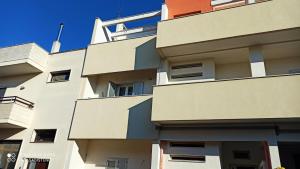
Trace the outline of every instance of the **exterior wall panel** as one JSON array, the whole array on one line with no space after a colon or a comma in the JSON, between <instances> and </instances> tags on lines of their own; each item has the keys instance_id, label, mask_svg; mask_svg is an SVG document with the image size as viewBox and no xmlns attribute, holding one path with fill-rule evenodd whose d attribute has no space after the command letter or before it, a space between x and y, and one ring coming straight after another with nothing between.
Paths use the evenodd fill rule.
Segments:
<instances>
[{"instance_id":1,"label":"exterior wall panel","mask_svg":"<svg viewBox=\"0 0 300 169\"><path fill-rule=\"evenodd\" d=\"M83 71L83 75L91 75L116 72L137 70L158 68L159 62L160 57L157 52L155 47L156 39L152 36L140 38L133 39L113 42L93 45L90 45L87 50L87 53Z\"/></svg>"},{"instance_id":2,"label":"exterior wall panel","mask_svg":"<svg viewBox=\"0 0 300 169\"><path fill-rule=\"evenodd\" d=\"M284 76L249 79L200 83L165 86L158 86L154 88L152 121L156 122L167 123L179 121L193 122L194 121L210 121L243 120L285 119L298 118L300 117L300 105L298 104L300 88L300 75L295 75L293 76Z\"/></svg>"},{"instance_id":3,"label":"exterior wall panel","mask_svg":"<svg viewBox=\"0 0 300 169\"><path fill-rule=\"evenodd\" d=\"M108 98L96 99L78 100L77 103L71 128L70 137L72 139L147 139L156 138L156 133L154 125L150 121L151 116L151 112L152 96L133 96L131 97L124 97Z\"/></svg>"}]
</instances>

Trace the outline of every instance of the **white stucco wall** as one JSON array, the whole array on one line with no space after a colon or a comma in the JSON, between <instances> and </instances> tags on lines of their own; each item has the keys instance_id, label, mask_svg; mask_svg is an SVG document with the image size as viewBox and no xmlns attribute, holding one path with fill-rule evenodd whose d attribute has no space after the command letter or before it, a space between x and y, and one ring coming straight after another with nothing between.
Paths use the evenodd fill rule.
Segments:
<instances>
[{"instance_id":1,"label":"white stucco wall","mask_svg":"<svg viewBox=\"0 0 300 169\"><path fill-rule=\"evenodd\" d=\"M81 78L82 67L85 54L85 50L79 50L73 51L49 55L45 72L38 74L34 74L10 77L4 78L0 78L0 86L8 87L5 93L5 96L18 96L33 102L35 103L35 107L33 109L33 116L30 124L28 128L24 130L15 130L8 134L2 131L0 133L0 137L9 140L22 140L22 144L16 166L16 168L23 167L24 158L35 158L50 159L49 169L64 169L67 163L73 149L74 141L68 141L68 136L75 103L75 100L79 97L82 79ZM57 129L56 135L54 143L30 143L34 129ZM51 83L46 83L51 72L65 70L70 70L71 70L70 80L65 82ZM20 90L22 86L24 89Z\"/></svg>"}]
</instances>

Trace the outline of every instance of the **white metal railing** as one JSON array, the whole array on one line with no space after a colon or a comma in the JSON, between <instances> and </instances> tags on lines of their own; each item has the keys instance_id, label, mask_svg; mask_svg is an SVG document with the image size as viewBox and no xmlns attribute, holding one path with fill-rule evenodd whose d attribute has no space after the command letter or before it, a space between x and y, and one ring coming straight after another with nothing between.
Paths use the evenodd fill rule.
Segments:
<instances>
[{"instance_id":1,"label":"white metal railing","mask_svg":"<svg viewBox=\"0 0 300 169\"><path fill-rule=\"evenodd\" d=\"M137 15L125 17L124 18L116 19L102 22L104 27L118 24L123 23L129 22L131 21L135 21L139 20L153 17L158 16L159 16L161 15L161 11L152 11L154 12L150 12Z\"/></svg>"},{"instance_id":2,"label":"white metal railing","mask_svg":"<svg viewBox=\"0 0 300 169\"><path fill-rule=\"evenodd\" d=\"M142 26L129 29L126 28L126 24L130 22L161 16L161 11L152 11L154 12L150 12L132 16L111 20L105 21L101 21L98 17L96 20L93 33L91 44L102 43L104 42L115 41L134 38L152 35L156 34L157 30L156 22L154 25L146 26ZM115 31L110 31L108 27L115 26Z\"/></svg>"}]
</instances>

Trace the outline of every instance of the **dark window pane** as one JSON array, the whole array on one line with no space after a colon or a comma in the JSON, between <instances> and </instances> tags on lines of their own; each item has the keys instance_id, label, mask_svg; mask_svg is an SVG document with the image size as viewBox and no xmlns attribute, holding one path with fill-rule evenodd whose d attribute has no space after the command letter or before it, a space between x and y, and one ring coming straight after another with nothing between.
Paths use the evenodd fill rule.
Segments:
<instances>
[{"instance_id":1,"label":"dark window pane","mask_svg":"<svg viewBox=\"0 0 300 169\"><path fill-rule=\"evenodd\" d=\"M133 87L131 86L129 87L128 88L128 94L126 95L133 95Z\"/></svg>"},{"instance_id":2,"label":"dark window pane","mask_svg":"<svg viewBox=\"0 0 300 169\"><path fill-rule=\"evenodd\" d=\"M189 161L194 161L205 162L205 156L194 156L180 155L171 155L172 160Z\"/></svg>"},{"instance_id":3,"label":"dark window pane","mask_svg":"<svg viewBox=\"0 0 300 169\"><path fill-rule=\"evenodd\" d=\"M51 82L58 82L65 81L69 80L70 76L70 70L66 70L68 71L53 72L51 74Z\"/></svg>"},{"instance_id":4,"label":"dark window pane","mask_svg":"<svg viewBox=\"0 0 300 169\"><path fill-rule=\"evenodd\" d=\"M205 146L205 144L201 142L171 142L170 145L172 147L195 147L204 148Z\"/></svg>"},{"instance_id":5,"label":"dark window pane","mask_svg":"<svg viewBox=\"0 0 300 169\"><path fill-rule=\"evenodd\" d=\"M119 96L125 96L126 94L126 87L120 87L119 90Z\"/></svg>"},{"instance_id":6,"label":"dark window pane","mask_svg":"<svg viewBox=\"0 0 300 169\"><path fill-rule=\"evenodd\" d=\"M234 151L233 154L235 159L250 159L250 152L248 151Z\"/></svg>"},{"instance_id":7,"label":"dark window pane","mask_svg":"<svg viewBox=\"0 0 300 169\"><path fill-rule=\"evenodd\" d=\"M56 131L57 130L35 130L36 133L35 142L54 142Z\"/></svg>"}]
</instances>

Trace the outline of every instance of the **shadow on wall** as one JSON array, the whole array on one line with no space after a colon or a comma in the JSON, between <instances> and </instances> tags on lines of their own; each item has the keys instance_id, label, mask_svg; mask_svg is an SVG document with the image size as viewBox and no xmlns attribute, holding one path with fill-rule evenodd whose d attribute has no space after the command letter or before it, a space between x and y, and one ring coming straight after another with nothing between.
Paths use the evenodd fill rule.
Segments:
<instances>
[{"instance_id":1,"label":"shadow on wall","mask_svg":"<svg viewBox=\"0 0 300 169\"><path fill-rule=\"evenodd\" d=\"M0 77L0 90L6 88L12 88L17 87L29 81L39 74L40 73L35 73L33 74L24 75L9 77Z\"/></svg>"},{"instance_id":2,"label":"shadow on wall","mask_svg":"<svg viewBox=\"0 0 300 169\"><path fill-rule=\"evenodd\" d=\"M155 129L155 125L151 122L152 102L152 98L149 99L144 101L130 108L129 109L128 121L127 136L128 139L146 139L144 138L151 139L156 139L158 135L158 131Z\"/></svg>"},{"instance_id":3,"label":"shadow on wall","mask_svg":"<svg viewBox=\"0 0 300 169\"><path fill-rule=\"evenodd\" d=\"M135 70L140 69L154 68L158 68L160 60L160 56L157 51L156 48L156 38L154 38L144 43L137 47L136 46L135 59L135 64L134 68Z\"/></svg>"},{"instance_id":4,"label":"shadow on wall","mask_svg":"<svg viewBox=\"0 0 300 169\"><path fill-rule=\"evenodd\" d=\"M0 131L0 140L4 140L10 138L10 137L15 135L25 129L17 128L8 128L10 129L6 128L1 128Z\"/></svg>"}]
</instances>

